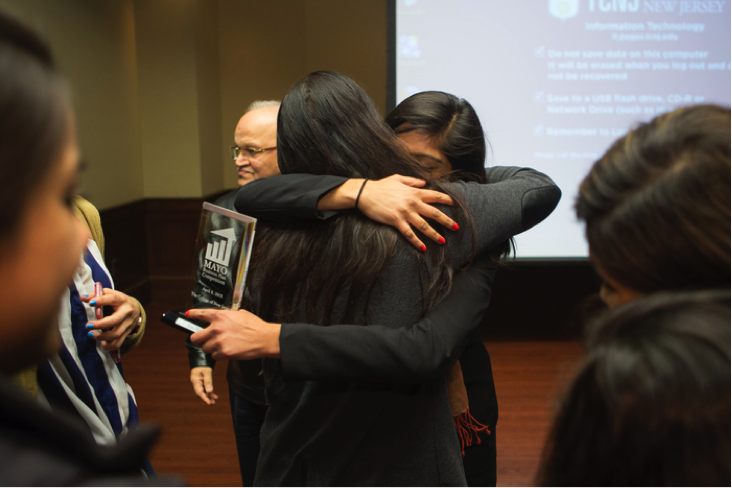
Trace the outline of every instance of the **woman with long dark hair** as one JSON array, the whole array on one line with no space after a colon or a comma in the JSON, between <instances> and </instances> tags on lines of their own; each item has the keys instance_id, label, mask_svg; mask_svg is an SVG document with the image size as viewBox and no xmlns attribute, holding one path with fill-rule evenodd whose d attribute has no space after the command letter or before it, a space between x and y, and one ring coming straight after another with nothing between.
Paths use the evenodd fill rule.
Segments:
<instances>
[{"instance_id":1,"label":"woman with long dark hair","mask_svg":"<svg viewBox=\"0 0 732 488\"><path fill-rule=\"evenodd\" d=\"M454 181L461 180L485 183L496 183L508 179L503 168L485 168L486 152L486 138L477 114L469 102L447 93L432 91L416 94L402 101L385 119L414 158L435 178ZM490 486L496 484L496 425L498 417L498 408L489 355L477 326L479 318L468 322L474 326L466 338L459 361L448 373L448 378L458 375L462 381L449 381L448 385L453 413L460 436L466 477L469 486ZM560 194L559 189L550 184L544 195L523 208L526 217L536 210L536 221L530 223L525 219L527 228L547 216L555 206ZM509 252L512 242L511 237L488 252L493 263L487 276L474 280L487 283L489 293L493 282L496 263ZM299 356L298 370L317 368L317 360ZM467 294L479 292L464 286L461 292L463 307L475 306ZM367 193L362 205L366 209L375 202ZM298 194L306 189L288 188L288 192ZM491 299L489 294L476 301L486 303ZM458 307L450 306L453 310L452 320L456 319ZM268 198L260 194L262 201L266 202ZM535 188L532 194L543 193Z\"/></svg>"},{"instance_id":2,"label":"woman with long dark hair","mask_svg":"<svg viewBox=\"0 0 732 488\"><path fill-rule=\"evenodd\" d=\"M260 227L252 272L253 309L267 321L307 321L323 325L342 323L383 324L392 329L411 325L444 296L452 281L452 270L467 265L474 251L485 253L521 230L521 204L489 214L481 209L504 207L518 189L514 186L452 184L448 190L476 220L472 227L468 216L451 212L462 231L447 236L447 245L425 246L421 253L397 237L396 231L370 222L358 212L349 212L321 222L271 224ZM448 403L444 378L431 378L419 384L386 384L312 381L286 382L281 362L265 360L265 377L271 405L262 432L262 451L257 478L259 484L464 484L458 441ZM297 172L320 176L324 182L312 191L319 197L348 180L363 188L376 179L383 179L395 172L429 181L426 172L401 146L395 134L384 124L366 94L347 77L320 71L300 80L283 100L278 127L278 149L282 173ZM210 318L215 324L191 339L219 357L238 355L228 346L238 341L218 341L234 330L222 322L234 323L242 314L191 311L192 316ZM546 177L526 172L525 187L550 186ZM261 356L278 356L271 350L259 350ZM344 197L357 205L358 194Z\"/></svg>"},{"instance_id":3,"label":"woman with long dark hair","mask_svg":"<svg viewBox=\"0 0 732 488\"><path fill-rule=\"evenodd\" d=\"M413 156L428 169L433 176L453 180L475 181L486 184L496 179L495 172L492 168L485 169L486 153L486 138L478 116L470 103L451 94L435 91L417 93L404 100L388 114L385 120L395 131ZM490 429L460 429L464 467L468 486L495 486L497 481L496 456L496 426L498 419L498 406L490 357L479 330L476 326L466 338L466 342L458 363L465 387L463 394L466 398L466 414L473 420ZM509 253L513 243L511 237L488 252L496 261ZM545 203L556 203L560 195L557 189L553 196L557 199L547 197ZM547 205L541 209L541 219L554 208Z\"/></svg>"},{"instance_id":4,"label":"woman with long dark hair","mask_svg":"<svg viewBox=\"0 0 732 488\"><path fill-rule=\"evenodd\" d=\"M465 276L458 276L449 296L409 330L382 331L343 327L333 330L290 324L278 343L283 350L283 375L304 379L348 378L395 381L416 380L440 375L459 355L459 363L448 370L448 385L456 428L460 434L466 478L470 486L496 485L496 428L498 408L489 355L477 327L489 302L497 263L510 250L511 234L502 234L506 240L489 251L484 262L474 264ZM435 178L474 181L496 185L515 185L525 191L519 204L522 213L514 214L526 230L548 216L557 204L561 193L549 179L536 178L534 186L517 184L526 172L536 177L539 173L517 168L484 167L486 155L486 139L478 117L469 102L444 92L422 92L405 99L385 118L412 156ZM298 207L319 181L303 181L303 177L285 176L263 183L255 191L239 194L240 205L254 216L265 219L295 217L306 219L317 217L316 206L329 198L329 193L319 201L313 200L310 212L300 212ZM359 208L366 215L399 228L398 220L389 221L390 214L403 203L398 200L403 190L400 183L388 180L369 182L362 193ZM368 356L347 347L355 341L370 345ZM507 197L494 212L502 213L517 202ZM410 229L402 232L418 248L424 245ZM445 353L433 355L436 341ZM424 233L431 237L439 234L429 227ZM346 181L335 193L348 186ZM423 215L430 215L429 210L423 209ZM385 190L379 185L390 183Z\"/></svg>"}]
</instances>

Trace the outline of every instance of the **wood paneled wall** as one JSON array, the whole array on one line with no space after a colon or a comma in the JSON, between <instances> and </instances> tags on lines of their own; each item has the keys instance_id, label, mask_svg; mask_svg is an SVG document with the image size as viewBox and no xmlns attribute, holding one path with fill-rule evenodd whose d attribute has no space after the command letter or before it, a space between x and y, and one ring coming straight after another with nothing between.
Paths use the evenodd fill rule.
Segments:
<instances>
[{"instance_id":1,"label":"wood paneled wall","mask_svg":"<svg viewBox=\"0 0 732 488\"><path fill-rule=\"evenodd\" d=\"M152 303L179 303L182 308L190 289L192 259L203 201L216 201L225 191L203 198L145 199L100 212L106 243L106 262L115 281L116 288L139 299L145 305Z\"/></svg>"},{"instance_id":2,"label":"wood paneled wall","mask_svg":"<svg viewBox=\"0 0 732 488\"><path fill-rule=\"evenodd\" d=\"M147 253L148 245L146 221L146 207L143 199L135 202L99 212L105 236L105 260L115 282L115 288L135 297L145 305L151 301L151 294Z\"/></svg>"}]
</instances>

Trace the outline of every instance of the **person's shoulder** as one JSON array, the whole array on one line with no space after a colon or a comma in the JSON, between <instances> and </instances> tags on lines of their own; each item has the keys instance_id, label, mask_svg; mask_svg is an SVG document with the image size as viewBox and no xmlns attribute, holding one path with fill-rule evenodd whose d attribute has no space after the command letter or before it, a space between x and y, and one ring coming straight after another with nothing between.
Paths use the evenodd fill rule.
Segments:
<instances>
[{"instance_id":1,"label":"person's shoulder","mask_svg":"<svg viewBox=\"0 0 732 488\"><path fill-rule=\"evenodd\" d=\"M237 193L239 189L235 189L219 197L214 203L214 205L231 210L235 210L234 201L235 203Z\"/></svg>"},{"instance_id":2,"label":"person's shoulder","mask_svg":"<svg viewBox=\"0 0 732 488\"><path fill-rule=\"evenodd\" d=\"M95 206L90 202L82 197L78 195L74 197L73 205L86 217L93 216L99 219L99 213Z\"/></svg>"}]
</instances>

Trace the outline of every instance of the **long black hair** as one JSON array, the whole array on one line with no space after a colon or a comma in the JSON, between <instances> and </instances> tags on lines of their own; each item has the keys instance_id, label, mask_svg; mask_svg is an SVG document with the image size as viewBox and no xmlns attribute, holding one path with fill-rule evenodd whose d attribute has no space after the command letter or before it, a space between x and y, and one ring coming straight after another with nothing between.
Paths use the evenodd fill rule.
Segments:
<instances>
[{"instance_id":1,"label":"long black hair","mask_svg":"<svg viewBox=\"0 0 732 488\"><path fill-rule=\"evenodd\" d=\"M34 190L40 185L49 172L49 168L58 161L66 139L69 123L70 104L66 84L56 69L48 44L34 32L16 19L0 10L0 181L4 185L0 195L0 239L9 238L15 231Z\"/></svg>"},{"instance_id":2,"label":"long black hair","mask_svg":"<svg viewBox=\"0 0 732 488\"><path fill-rule=\"evenodd\" d=\"M258 314L267 320L290 321L304 318L310 323L318 324L368 322L367 308L378 278L386 265L397 251L398 232L391 228L372 222L356 210L327 221L263 225L258 232L252 262L253 289L257 291ZM370 98L352 79L338 73L319 71L310 74L298 81L284 98L279 111L277 141L279 166L282 173L304 173L378 179L397 173L427 180L430 187L439 188L405 150L396 135L382 119ZM422 308L425 312L448 292L452 281L452 272L445 247L429 244L426 253L410 249L421 272L430 275L423 293ZM336 310L343 310L341 315L332 316ZM464 225L461 212L456 218Z\"/></svg>"},{"instance_id":3,"label":"long black hair","mask_svg":"<svg viewBox=\"0 0 732 488\"><path fill-rule=\"evenodd\" d=\"M449 180L475 181L481 183L487 183L485 168L487 149L487 140L480 120L472 105L466 100L441 91L426 91L412 95L404 100L388 114L385 120L397 134L415 131L431 139L450 163L453 170L448 176ZM490 255L497 261L511 253L515 240L511 238L492 249Z\"/></svg>"},{"instance_id":4,"label":"long black hair","mask_svg":"<svg viewBox=\"0 0 732 488\"><path fill-rule=\"evenodd\" d=\"M705 290L693 292L659 292L618 307L591 327L588 357L566 396L550 432L537 478L537 486L721 486L730 483L730 290Z\"/></svg>"}]
</instances>

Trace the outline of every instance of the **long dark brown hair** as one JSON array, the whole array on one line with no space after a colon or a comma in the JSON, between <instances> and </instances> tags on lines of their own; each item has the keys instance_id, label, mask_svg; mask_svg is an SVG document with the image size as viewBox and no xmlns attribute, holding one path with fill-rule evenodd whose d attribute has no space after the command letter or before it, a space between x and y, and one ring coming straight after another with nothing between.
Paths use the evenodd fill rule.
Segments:
<instances>
[{"instance_id":1,"label":"long dark brown hair","mask_svg":"<svg viewBox=\"0 0 732 488\"><path fill-rule=\"evenodd\" d=\"M0 9L0 180L4 188L0 192L0 239L8 238L14 233L33 192L44 180L51 166L57 162L63 148L68 129L70 106L66 84L54 66L52 55L47 43L33 31Z\"/></svg>"},{"instance_id":2,"label":"long dark brown hair","mask_svg":"<svg viewBox=\"0 0 732 488\"><path fill-rule=\"evenodd\" d=\"M377 280L388 262L398 251L397 242L399 234L392 228L373 222L355 210L326 221L263 225L259 227L252 258L252 275L256 310L265 320L282 321L304 320L317 324L368 322L368 303L374 293ZM281 173L305 173L359 178L380 179L396 173L426 179L430 188L439 188L405 150L395 134L381 118L372 101L354 81L340 74L320 70L310 74L297 82L284 98L278 116L277 148ZM429 244L424 255L415 249L400 250L414 254L414 261L422 276L429 276L423 289L422 310L426 311L448 292L452 281L452 271L445 247ZM463 226L463 213L456 217Z\"/></svg>"},{"instance_id":3,"label":"long dark brown hair","mask_svg":"<svg viewBox=\"0 0 732 488\"><path fill-rule=\"evenodd\" d=\"M537 486L726 486L730 481L730 290L705 290L692 292L659 292L618 307L591 327L588 357L565 397L549 435L537 477Z\"/></svg>"},{"instance_id":4,"label":"long dark brown hair","mask_svg":"<svg viewBox=\"0 0 732 488\"><path fill-rule=\"evenodd\" d=\"M593 261L610 277L624 286L644 293L662 290L721 286L730 284L730 109L718 106L704 105L683 108L660 116L640 126L615 142L600 160L596 162L580 187L576 207L577 217L586 222L586 235Z\"/></svg>"}]
</instances>

